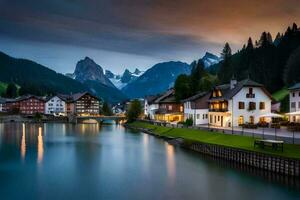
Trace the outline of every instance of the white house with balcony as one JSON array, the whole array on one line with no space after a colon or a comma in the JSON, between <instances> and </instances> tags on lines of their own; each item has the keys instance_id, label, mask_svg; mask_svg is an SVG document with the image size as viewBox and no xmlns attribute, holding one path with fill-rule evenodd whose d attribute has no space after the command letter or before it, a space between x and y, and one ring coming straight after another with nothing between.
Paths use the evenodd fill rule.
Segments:
<instances>
[{"instance_id":1,"label":"white house with balcony","mask_svg":"<svg viewBox=\"0 0 300 200\"><path fill-rule=\"evenodd\" d=\"M159 104L154 102L156 101L155 100L160 96L156 95L151 95L153 96L147 96L145 97L144 106L144 113L145 117L150 119L153 120L154 120L155 116L154 118L155 113L158 109L159 108Z\"/></svg>"},{"instance_id":2,"label":"white house with balcony","mask_svg":"<svg viewBox=\"0 0 300 200\"><path fill-rule=\"evenodd\" d=\"M209 110L208 115L209 124L213 126L223 127L227 127L238 126L247 123L255 124L264 121L268 122L272 119L267 119L261 116L271 113L271 106L272 98L270 94L263 85L253 81L249 79L246 79L241 81L231 80L229 84L219 85L214 88L209 99Z\"/></svg>"},{"instance_id":3,"label":"white house with balcony","mask_svg":"<svg viewBox=\"0 0 300 200\"><path fill-rule=\"evenodd\" d=\"M199 93L182 101L184 104L184 120L191 119L193 119L193 125L203 125L208 124L208 102L210 95L210 93L204 92L199 92Z\"/></svg>"},{"instance_id":4,"label":"white house with balcony","mask_svg":"<svg viewBox=\"0 0 300 200\"><path fill-rule=\"evenodd\" d=\"M53 97L48 98L45 104L45 114L60 116L65 116L66 114L66 102L61 97L57 96L53 96Z\"/></svg>"},{"instance_id":5,"label":"white house with balcony","mask_svg":"<svg viewBox=\"0 0 300 200\"><path fill-rule=\"evenodd\" d=\"M289 117L290 122L300 122L300 83L298 83L289 88L289 103L290 101L289 110L290 110Z\"/></svg>"}]
</instances>

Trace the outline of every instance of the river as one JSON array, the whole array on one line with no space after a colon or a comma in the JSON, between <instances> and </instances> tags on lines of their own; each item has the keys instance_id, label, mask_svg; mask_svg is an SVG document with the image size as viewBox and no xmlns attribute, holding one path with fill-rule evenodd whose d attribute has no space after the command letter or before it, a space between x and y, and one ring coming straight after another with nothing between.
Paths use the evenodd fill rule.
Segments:
<instances>
[{"instance_id":1,"label":"river","mask_svg":"<svg viewBox=\"0 0 300 200\"><path fill-rule=\"evenodd\" d=\"M122 125L74 124L34 124L6 123L0 125L0 200L13 199L102 199L199 199L245 200L250 199L265 199L279 200L300 199L300 184L299 179L284 177L218 160L213 159L194 152L173 146L162 140L146 134L126 129Z\"/></svg>"}]
</instances>

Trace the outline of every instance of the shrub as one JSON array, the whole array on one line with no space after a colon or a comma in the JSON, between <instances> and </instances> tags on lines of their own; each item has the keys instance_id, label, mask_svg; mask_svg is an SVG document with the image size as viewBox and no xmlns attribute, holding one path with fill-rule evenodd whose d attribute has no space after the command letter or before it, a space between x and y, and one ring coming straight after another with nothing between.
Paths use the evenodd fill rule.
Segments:
<instances>
[{"instance_id":1,"label":"shrub","mask_svg":"<svg viewBox=\"0 0 300 200\"><path fill-rule=\"evenodd\" d=\"M186 118L185 125L188 126L192 126L193 124L193 119L192 118L188 118L187 120Z\"/></svg>"}]
</instances>

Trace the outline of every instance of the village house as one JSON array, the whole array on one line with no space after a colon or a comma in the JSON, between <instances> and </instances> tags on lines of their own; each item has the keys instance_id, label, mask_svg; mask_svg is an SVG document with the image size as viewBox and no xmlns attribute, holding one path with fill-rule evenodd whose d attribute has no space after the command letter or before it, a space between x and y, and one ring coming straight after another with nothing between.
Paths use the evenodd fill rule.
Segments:
<instances>
[{"instance_id":1,"label":"village house","mask_svg":"<svg viewBox=\"0 0 300 200\"><path fill-rule=\"evenodd\" d=\"M45 105L45 114L61 116L65 116L66 114L66 103L64 99L63 101L63 98L58 95L59 96L54 96L47 98Z\"/></svg>"},{"instance_id":2,"label":"village house","mask_svg":"<svg viewBox=\"0 0 300 200\"><path fill-rule=\"evenodd\" d=\"M61 98L67 102L67 113L70 114L75 114L80 116L91 115L99 115L100 111L100 100L96 97L88 92L83 92L85 93L79 93L68 96L65 96Z\"/></svg>"},{"instance_id":3,"label":"village house","mask_svg":"<svg viewBox=\"0 0 300 200\"><path fill-rule=\"evenodd\" d=\"M6 99L5 98L1 98L0 96L0 112L4 112L4 108L6 101Z\"/></svg>"},{"instance_id":4,"label":"village house","mask_svg":"<svg viewBox=\"0 0 300 200\"><path fill-rule=\"evenodd\" d=\"M44 113L45 107L45 100L44 98L33 95L23 95L25 96L21 96L15 99L6 99L4 106L4 111L7 112L14 112L22 114L31 115L35 114L36 113Z\"/></svg>"},{"instance_id":5,"label":"village house","mask_svg":"<svg viewBox=\"0 0 300 200\"><path fill-rule=\"evenodd\" d=\"M265 122L270 120L260 116L271 113L271 106L272 98L270 94L263 85L253 81L249 79L246 79L239 82L235 80L231 80L229 84L219 85L214 88L209 99L209 110L208 114L209 120L209 124L213 126L225 127L238 126L243 124L248 123L254 124L260 122Z\"/></svg>"},{"instance_id":6,"label":"village house","mask_svg":"<svg viewBox=\"0 0 300 200\"><path fill-rule=\"evenodd\" d=\"M160 96L158 95L153 95L151 96L147 96L145 97L144 110L144 114L146 118L154 120L152 119L154 119L155 113L158 109L159 107L158 103L153 102Z\"/></svg>"},{"instance_id":7,"label":"village house","mask_svg":"<svg viewBox=\"0 0 300 200\"><path fill-rule=\"evenodd\" d=\"M199 92L199 93L182 101L184 104L184 120L191 119L193 119L193 125L201 125L208 124L208 101L210 97L210 92Z\"/></svg>"},{"instance_id":8,"label":"village house","mask_svg":"<svg viewBox=\"0 0 300 200\"><path fill-rule=\"evenodd\" d=\"M292 122L300 122L300 83L298 83L292 86L293 87L288 88L289 90L289 103L290 101L289 110L290 110L289 117L289 121Z\"/></svg>"},{"instance_id":9,"label":"village house","mask_svg":"<svg viewBox=\"0 0 300 200\"><path fill-rule=\"evenodd\" d=\"M154 101L154 104L158 104L158 108L155 113L154 118L155 120L169 122L181 122L184 120L183 113L183 104L179 102L176 101L175 97L175 93L174 89L171 89L169 90L159 97Z\"/></svg>"}]
</instances>

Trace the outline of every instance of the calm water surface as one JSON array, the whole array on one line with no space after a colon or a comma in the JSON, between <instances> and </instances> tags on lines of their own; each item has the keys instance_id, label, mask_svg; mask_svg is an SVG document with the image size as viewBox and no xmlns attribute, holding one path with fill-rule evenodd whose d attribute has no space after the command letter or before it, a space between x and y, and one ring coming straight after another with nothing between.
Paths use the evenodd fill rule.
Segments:
<instances>
[{"instance_id":1,"label":"calm water surface","mask_svg":"<svg viewBox=\"0 0 300 200\"><path fill-rule=\"evenodd\" d=\"M126 129L119 125L110 125L82 124L78 125L62 124L26 124L9 123L0 125L0 199L118 199L240 199L268 199L277 200L300 199L299 180L276 176L251 169L246 169L221 161L212 160L194 152L176 148L161 140L145 134Z\"/></svg>"}]
</instances>

